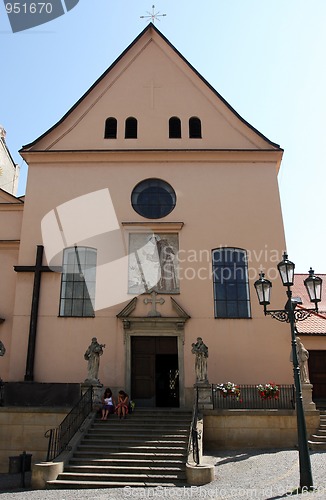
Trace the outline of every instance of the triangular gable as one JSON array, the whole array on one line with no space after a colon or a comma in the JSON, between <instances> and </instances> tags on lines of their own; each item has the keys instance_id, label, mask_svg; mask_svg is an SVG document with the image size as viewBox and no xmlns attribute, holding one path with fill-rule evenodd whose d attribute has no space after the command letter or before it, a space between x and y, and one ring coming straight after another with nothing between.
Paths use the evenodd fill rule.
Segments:
<instances>
[{"instance_id":1,"label":"triangular gable","mask_svg":"<svg viewBox=\"0 0 326 500\"><path fill-rule=\"evenodd\" d=\"M51 128L36 140L22 148L21 153L29 151L152 149L180 149L281 150L277 144L273 143L242 118L223 98L190 64L151 22L108 69L64 116ZM167 140L167 122L170 116L180 116L185 128L189 116L199 116L203 123L203 136L201 140L189 140L185 132L179 141ZM139 122L140 131L137 141L125 141L122 132L124 121L128 116L135 116ZM105 119L110 116L117 117L120 127L117 140L104 139L104 127ZM160 96L161 102L154 104L154 91ZM151 93L153 103L149 102Z\"/></svg>"}]
</instances>

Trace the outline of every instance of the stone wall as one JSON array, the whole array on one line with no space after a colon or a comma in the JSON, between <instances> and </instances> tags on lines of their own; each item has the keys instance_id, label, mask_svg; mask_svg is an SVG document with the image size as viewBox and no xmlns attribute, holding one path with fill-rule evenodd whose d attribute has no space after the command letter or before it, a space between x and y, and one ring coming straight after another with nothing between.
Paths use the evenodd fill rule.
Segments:
<instances>
[{"instance_id":1,"label":"stone wall","mask_svg":"<svg viewBox=\"0 0 326 500\"><path fill-rule=\"evenodd\" d=\"M204 410L204 451L218 449L259 448L292 448L297 445L297 423L295 410ZM305 411L307 432L308 437L316 431L319 425L319 411Z\"/></svg>"},{"instance_id":2,"label":"stone wall","mask_svg":"<svg viewBox=\"0 0 326 500\"><path fill-rule=\"evenodd\" d=\"M48 429L59 426L62 421L70 410L66 408L40 408L0 407L0 473L7 473L9 469L9 456L19 456L24 450L27 454L32 454L32 463L44 461L46 458L48 443L48 439L43 436Z\"/></svg>"}]
</instances>

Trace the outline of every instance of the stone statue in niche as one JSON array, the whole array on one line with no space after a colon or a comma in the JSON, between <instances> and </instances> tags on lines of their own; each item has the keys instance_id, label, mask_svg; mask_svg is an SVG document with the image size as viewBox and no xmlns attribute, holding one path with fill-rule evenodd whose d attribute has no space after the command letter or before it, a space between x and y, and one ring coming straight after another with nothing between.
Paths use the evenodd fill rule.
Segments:
<instances>
[{"instance_id":1,"label":"stone statue in niche","mask_svg":"<svg viewBox=\"0 0 326 500\"><path fill-rule=\"evenodd\" d=\"M207 369L208 347L204 343L201 337L197 337L197 342L192 344L192 353L196 355L195 363L196 383L204 384L202 383L208 384Z\"/></svg>"},{"instance_id":2,"label":"stone statue in niche","mask_svg":"<svg viewBox=\"0 0 326 500\"><path fill-rule=\"evenodd\" d=\"M103 348L105 348L105 344L99 344L96 337L93 337L91 343L87 349L84 355L84 359L88 361L88 373L87 378L84 382L99 383L98 375L99 371L100 357L103 353Z\"/></svg>"}]
</instances>

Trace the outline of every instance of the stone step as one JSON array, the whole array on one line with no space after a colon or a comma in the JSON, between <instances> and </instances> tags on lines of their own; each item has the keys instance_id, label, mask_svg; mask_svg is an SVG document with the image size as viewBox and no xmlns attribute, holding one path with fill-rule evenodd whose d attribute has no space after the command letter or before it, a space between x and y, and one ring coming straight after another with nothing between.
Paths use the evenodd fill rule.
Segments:
<instances>
[{"instance_id":1,"label":"stone step","mask_svg":"<svg viewBox=\"0 0 326 500\"><path fill-rule=\"evenodd\" d=\"M151 424L150 428L147 423L145 428L144 422L119 421L104 420L97 424L95 423L89 430L89 432L133 432L146 431L146 433L159 432L166 432L185 433L189 432L190 426L190 422L186 425L178 425L178 423L168 424L164 424L163 422L159 424Z\"/></svg>"},{"instance_id":2,"label":"stone step","mask_svg":"<svg viewBox=\"0 0 326 500\"><path fill-rule=\"evenodd\" d=\"M141 414L147 416L175 416L179 417L184 416L192 416L192 411L187 409L173 408L159 408L147 407L149 408L144 407L136 406L132 414L133 415Z\"/></svg>"},{"instance_id":3,"label":"stone step","mask_svg":"<svg viewBox=\"0 0 326 500\"><path fill-rule=\"evenodd\" d=\"M96 439L121 439L121 438L134 440L135 439L154 439L158 438L163 439L176 439L182 441L187 440L189 435L189 431L187 432L161 432L157 431L145 432L145 430L139 431L132 429L126 429L124 432L120 431L111 431L105 432L105 430L98 431L90 430L84 438L85 440Z\"/></svg>"},{"instance_id":4,"label":"stone step","mask_svg":"<svg viewBox=\"0 0 326 500\"><path fill-rule=\"evenodd\" d=\"M192 417L192 411L187 410L175 409L161 409L149 408L147 409L143 407L135 407L134 411L128 414L133 416L140 415L147 417L145 418L158 417L164 418L167 417L175 417L179 418L186 417Z\"/></svg>"},{"instance_id":5,"label":"stone step","mask_svg":"<svg viewBox=\"0 0 326 500\"><path fill-rule=\"evenodd\" d=\"M137 418L133 415L129 416L129 415L124 419L119 419L118 416L112 415L106 420L96 419L95 418L94 425L95 426L113 425L111 424L120 425L120 426L126 423L131 423L136 426L144 426L144 418ZM188 428L191 423L191 419L181 419L183 420L175 419L165 419L154 419L146 420L146 424L149 428L163 426L163 428L177 427L180 428Z\"/></svg>"},{"instance_id":6,"label":"stone step","mask_svg":"<svg viewBox=\"0 0 326 500\"><path fill-rule=\"evenodd\" d=\"M173 467L177 468L180 467L184 467L185 463L185 457L175 458L158 459L156 454L154 458L129 458L129 454L125 457L117 458L96 458L91 461L91 466L98 467L104 466L121 467L138 467L136 468L145 467L165 467L169 468ZM70 466L88 466L90 462L89 458L85 457L74 457L69 461Z\"/></svg>"},{"instance_id":7,"label":"stone step","mask_svg":"<svg viewBox=\"0 0 326 500\"><path fill-rule=\"evenodd\" d=\"M316 440L319 441L325 441L326 443L326 435L318 434L318 430L316 434L311 435L310 439L314 441Z\"/></svg>"},{"instance_id":8,"label":"stone step","mask_svg":"<svg viewBox=\"0 0 326 500\"><path fill-rule=\"evenodd\" d=\"M312 450L318 451L321 450L326 450L326 442L314 441L308 440L308 447Z\"/></svg>"},{"instance_id":9,"label":"stone step","mask_svg":"<svg viewBox=\"0 0 326 500\"><path fill-rule=\"evenodd\" d=\"M188 438L183 438L177 437L174 439L170 437L160 436L148 436L144 435L136 436L122 436L108 437L103 437L102 439L98 437L89 437L83 440L82 444L86 446L98 446L102 445L109 449L116 446L120 446L121 444L131 446L148 443L153 446L169 446L173 447L178 446L185 446L185 444L188 444Z\"/></svg>"},{"instance_id":10,"label":"stone step","mask_svg":"<svg viewBox=\"0 0 326 500\"><path fill-rule=\"evenodd\" d=\"M125 482L137 480L138 481L157 482L159 481L163 483L178 480L185 480L185 472L171 473L167 472L162 474L158 473L149 474L139 470L137 475L128 473L123 470L113 473L94 473L74 472L76 473L64 472L60 474L56 480L81 481L91 481L96 482L103 481L107 482L109 481L120 482L124 484Z\"/></svg>"},{"instance_id":11,"label":"stone step","mask_svg":"<svg viewBox=\"0 0 326 500\"><path fill-rule=\"evenodd\" d=\"M185 452L186 448L185 446L171 445L163 445L159 443L155 446L154 444L141 446L139 443L128 444L126 441L121 444L116 444L109 447L109 449L107 445L100 445L102 444L94 445L81 444L77 447L77 451L83 451L88 452L92 454L95 452L105 453L109 455L116 452L121 452L125 451L130 453L139 452L145 454L152 452L153 453L165 453L171 455Z\"/></svg>"},{"instance_id":12,"label":"stone step","mask_svg":"<svg viewBox=\"0 0 326 500\"><path fill-rule=\"evenodd\" d=\"M151 419L162 419L171 420L176 419L180 420L185 419L191 420L193 413L177 411L179 412L157 412L137 410L131 413L128 413L127 416L133 418L144 418L148 421ZM102 415L100 410L97 414L97 418L101 418ZM117 413L109 415L112 417L118 418Z\"/></svg>"},{"instance_id":13,"label":"stone step","mask_svg":"<svg viewBox=\"0 0 326 500\"><path fill-rule=\"evenodd\" d=\"M65 473L100 474L110 474L120 472L118 473L128 474L132 475L141 473L142 474L154 475L161 474L166 475L164 474L172 475L170 474L180 475L184 476L184 466L179 466L159 467L155 464L148 466L142 465L140 469L140 467L127 465L124 463L122 467L118 470L116 466L110 465L70 465L65 468Z\"/></svg>"},{"instance_id":14,"label":"stone step","mask_svg":"<svg viewBox=\"0 0 326 500\"><path fill-rule=\"evenodd\" d=\"M157 450L153 452L141 451L142 452L132 451L125 449L123 450L118 450L114 452L110 452L106 451L102 452L96 451L88 451L82 450L74 452L74 458L86 458L93 461L95 459L118 459L127 458L135 460L137 459L158 460L172 460L170 461L181 460L187 456L186 452L175 451L173 454L165 451Z\"/></svg>"}]
</instances>

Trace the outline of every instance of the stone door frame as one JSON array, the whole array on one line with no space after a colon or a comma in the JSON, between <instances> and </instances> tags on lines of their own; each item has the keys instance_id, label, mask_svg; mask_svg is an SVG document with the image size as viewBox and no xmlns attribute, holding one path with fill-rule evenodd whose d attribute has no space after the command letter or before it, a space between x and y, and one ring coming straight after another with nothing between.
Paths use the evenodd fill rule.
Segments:
<instances>
[{"instance_id":1,"label":"stone door frame","mask_svg":"<svg viewBox=\"0 0 326 500\"><path fill-rule=\"evenodd\" d=\"M143 318L129 317L123 320L125 352L125 382L126 392L130 395L131 385L131 337L138 336L161 337L172 336L177 338L177 348L179 372L179 402L180 408L185 407L185 386L184 363L184 327L185 321L181 318L169 318L163 317L153 318L147 317Z\"/></svg>"}]
</instances>

